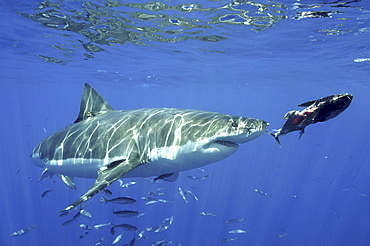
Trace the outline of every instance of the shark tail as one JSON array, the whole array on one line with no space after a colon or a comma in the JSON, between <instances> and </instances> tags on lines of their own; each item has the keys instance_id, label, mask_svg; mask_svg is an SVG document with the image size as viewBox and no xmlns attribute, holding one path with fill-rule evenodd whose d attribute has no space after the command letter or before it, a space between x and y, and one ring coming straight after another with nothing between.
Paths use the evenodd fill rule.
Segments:
<instances>
[{"instance_id":1,"label":"shark tail","mask_svg":"<svg viewBox=\"0 0 370 246\"><path fill-rule=\"evenodd\" d=\"M282 148L282 146L278 137L279 136L278 133L279 132L273 133L266 131L266 132L272 136L278 144L280 148L281 146Z\"/></svg>"}]
</instances>

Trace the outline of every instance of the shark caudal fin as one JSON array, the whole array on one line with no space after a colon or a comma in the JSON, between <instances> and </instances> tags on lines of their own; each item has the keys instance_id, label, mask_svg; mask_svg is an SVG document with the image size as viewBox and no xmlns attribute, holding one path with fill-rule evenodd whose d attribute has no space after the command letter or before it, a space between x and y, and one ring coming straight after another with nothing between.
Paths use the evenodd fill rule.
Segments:
<instances>
[{"instance_id":1,"label":"shark caudal fin","mask_svg":"<svg viewBox=\"0 0 370 246\"><path fill-rule=\"evenodd\" d=\"M273 133L266 131L266 132L274 138L277 143L278 143L279 147L283 147L282 146L279 140L278 135L279 135L278 132L274 133Z\"/></svg>"},{"instance_id":2,"label":"shark caudal fin","mask_svg":"<svg viewBox=\"0 0 370 246\"><path fill-rule=\"evenodd\" d=\"M104 100L100 94L93 89L89 84L85 83L84 88L84 90L80 106L80 111L78 116L74 123L77 123L86 119L90 117L92 117L98 114L106 111L113 110L113 108Z\"/></svg>"}]
</instances>

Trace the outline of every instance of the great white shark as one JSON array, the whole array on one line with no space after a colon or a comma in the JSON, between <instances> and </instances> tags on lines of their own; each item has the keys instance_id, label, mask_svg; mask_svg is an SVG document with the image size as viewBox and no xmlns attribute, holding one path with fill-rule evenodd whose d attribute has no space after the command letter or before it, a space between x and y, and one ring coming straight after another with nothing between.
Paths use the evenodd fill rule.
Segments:
<instances>
[{"instance_id":1,"label":"great white shark","mask_svg":"<svg viewBox=\"0 0 370 246\"><path fill-rule=\"evenodd\" d=\"M31 155L36 165L45 169L39 180L55 174L72 189L76 189L73 181L73 177L90 178L96 179L90 189L62 211L70 210L98 193L120 178L133 177L168 176L172 174L176 177L179 172L197 168L223 159L235 153L241 143L245 143L258 137L264 133L269 124L263 120L199 110L170 108L145 108L129 110L114 110L89 84L85 84L78 117L74 123L46 138L35 147Z\"/></svg>"}]
</instances>

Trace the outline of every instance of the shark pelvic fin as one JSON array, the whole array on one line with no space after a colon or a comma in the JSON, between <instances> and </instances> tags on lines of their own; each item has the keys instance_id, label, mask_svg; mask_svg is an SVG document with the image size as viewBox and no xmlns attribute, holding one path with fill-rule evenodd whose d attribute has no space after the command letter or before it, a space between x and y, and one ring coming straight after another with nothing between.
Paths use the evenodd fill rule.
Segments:
<instances>
[{"instance_id":1,"label":"shark pelvic fin","mask_svg":"<svg viewBox=\"0 0 370 246\"><path fill-rule=\"evenodd\" d=\"M86 119L90 117L92 117L98 114L106 111L113 110L113 108L103 99L101 95L92 88L89 84L85 83L84 88L84 90L80 106L80 111L78 116L74 123L77 123Z\"/></svg>"},{"instance_id":2,"label":"shark pelvic fin","mask_svg":"<svg viewBox=\"0 0 370 246\"><path fill-rule=\"evenodd\" d=\"M94 196L107 187L122 176L127 173L139 166L141 164L138 162L130 162L127 160L119 160L113 162L107 166L102 168L98 172L98 177L95 182L90 188L87 192L80 197L73 203L61 211L62 212L67 211L75 207Z\"/></svg>"}]
</instances>

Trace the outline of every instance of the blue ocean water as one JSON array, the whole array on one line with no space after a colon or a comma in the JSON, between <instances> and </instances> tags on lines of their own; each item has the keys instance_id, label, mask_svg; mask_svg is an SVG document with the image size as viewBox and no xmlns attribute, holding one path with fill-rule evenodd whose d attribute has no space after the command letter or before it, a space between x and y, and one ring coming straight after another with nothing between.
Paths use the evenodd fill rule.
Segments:
<instances>
[{"instance_id":1,"label":"blue ocean water","mask_svg":"<svg viewBox=\"0 0 370 246\"><path fill-rule=\"evenodd\" d=\"M78 224L93 226L108 223L129 223L144 232L145 239L138 240L135 245L193 245L367 245L370 241L370 156L370 146L368 142L370 58L370 5L368 1L355 0L341 1L298 1L232 0L208 1L139 1L131 2L107 0L81 1L19 1L0 2L1 88L0 92L1 126L0 130L1 198L0 245L111 245L121 231L118 227L114 236L110 232L111 225L91 230L83 230ZM92 184L94 180L75 178L77 191L70 189L56 177L37 182L42 170L33 164L30 155L33 148L46 137L72 123L77 117L84 83L89 83L116 109L129 109L147 107L171 107L199 109L262 119L270 123L269 130L281 128L283 115L301 103L334 94L348 92L355 96L349 108L335 119L307 127L301 140L297 131L281 137L282 148L267 134L241 146L235 154L225 160L194 170L181 173L178 181L153 183L141 178L126 179L122 182L138 182L126 188L114 183L109 188L114 196L130 196L139 201L130 205L104 204L99 201L104 194L96 195L85 209L93 215L90 219L81 216L69 225L61 225L72 218L77 211L59 218L59 211L83 194ZM147 205L141 198L158 189L165 194L156 197L170 202ZM145 213L142 217L120 218L112 214L113 210L128 209ZM128 244L137 233L126 230L117 245ZM35 229L19 237L11 237L10 233L37 225ZM187 202L179 195L179 189L191 191L199 200L188 194ZM232 230L243 230L249 233L231 234ZM234 223L224 223L231 219L241 220ZM41 194L47 190L53 190L42 198Z\"/></svg>"}]
</instances>

